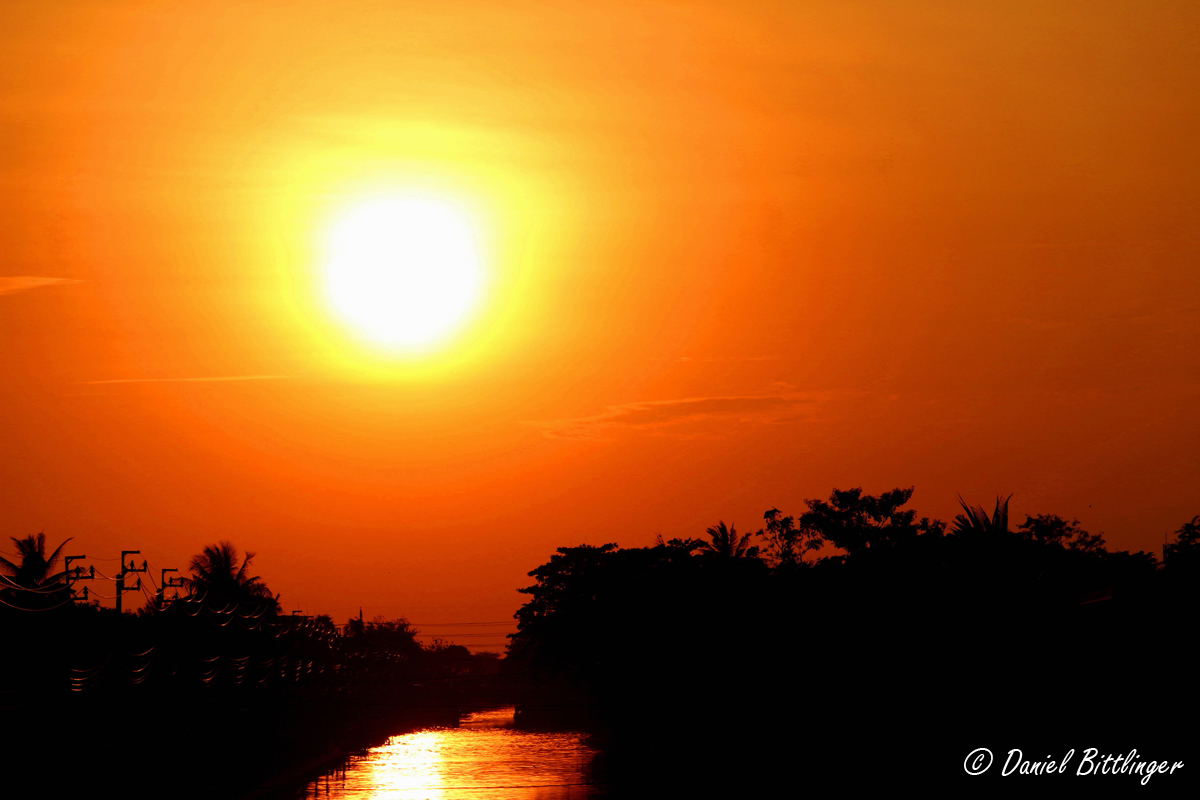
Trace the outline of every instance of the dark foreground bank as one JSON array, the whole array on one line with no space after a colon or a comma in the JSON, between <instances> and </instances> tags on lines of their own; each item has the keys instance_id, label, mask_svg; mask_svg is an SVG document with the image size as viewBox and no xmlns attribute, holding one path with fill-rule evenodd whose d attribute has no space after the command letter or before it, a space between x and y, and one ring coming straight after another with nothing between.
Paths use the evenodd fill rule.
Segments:
<instances>
[{"instance_id":1,"label":"dark foreground bank","mask_svg":"<svg viewBox=\"0 0 1200 800\"><path fill-rule=\"evenodd\" d=\"M763 795L784 786L793 790L939 788L954 791L1181 792L1200 786L1200 752L1192 731L1200 711L1194 652L1200 629L1200 520L1185 525L1162 563L1149 554L1107 550L1102 540L1055 516L1030 517L1013 531L1001 501L994 515L971 509L950 529L902 510L908 490L872 498L854 490L809 503L810 511L797 520L767 512L766 554L722 526L710 530L711 541L677 540L648 548L564 547L537 571L509 658L527 665L540 691L517 715L521 725L580 726L592 731L602 752L596 775L624 796ZM804 558L809 542L834 544L838 555Z\"/></svg>"}]
</instances>

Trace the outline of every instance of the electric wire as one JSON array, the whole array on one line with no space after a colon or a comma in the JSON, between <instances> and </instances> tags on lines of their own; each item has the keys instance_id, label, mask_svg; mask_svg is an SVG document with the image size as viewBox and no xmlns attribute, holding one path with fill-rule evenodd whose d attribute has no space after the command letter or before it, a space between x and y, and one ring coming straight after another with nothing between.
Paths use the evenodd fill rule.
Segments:
<instances>
[{"instance_id":1,"label":"electric wire","mask_svg":"<svg viewBox=\"0 0 1200 800\"><path fill-rule=\"evenodd\" d=\"M67 599L53 606L50 606L46 608L27 608L20 606L14 605L0 598L0 603L11 608L19 610L33 612L53 610L73 601L74 598L68 597Z\"/></svg>"},{"instance_id":2,"label":"electric wire","mask_svg":"<svg viewBox=\"0 0 1200 800\"><path fill-rule=\"evenodd\" d=\"M68 586L64 583L52 586L44 586L41 588L24 586L14 581L8 576L0 575L0 579L11 588L16 590L29 592L46 594L64 590Z\"/></svg>"}]
</instances>

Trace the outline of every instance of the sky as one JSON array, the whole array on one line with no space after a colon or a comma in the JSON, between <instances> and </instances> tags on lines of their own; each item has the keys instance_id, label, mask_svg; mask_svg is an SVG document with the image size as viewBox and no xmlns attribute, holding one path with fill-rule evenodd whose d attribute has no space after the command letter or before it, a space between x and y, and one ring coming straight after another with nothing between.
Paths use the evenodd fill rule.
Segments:
<instances>
[{"instance_id":1,"label":"sky","mask_svg":"<svg viewBox=\"0 0 1200 800\"><path fill-rule=\"evenodd\" d=\"M1079 522L1117 548L1152 550L1200 511L1200 105L1200 9L1192 2L617 2L190 2L6 0L0 11L0 541L42 531L110 575L119 551L139 549L157 575L221 539L258 554L253 565L289 611L405 618L454 640L445 623L510 621L530 572L561 546L700 536L720 519L752 532L770 507L793 515L834 488L916 488L911 507L940 519L1011 494L1011 518L1051 512ZM442 198L471 220L486 278L481 301L450 335L418 354L383 348L332 312L322 284L329 225L358 202L399 192ZM498 633L457 640L484 648L503 641Z\"/></svg>"}]
</instances>

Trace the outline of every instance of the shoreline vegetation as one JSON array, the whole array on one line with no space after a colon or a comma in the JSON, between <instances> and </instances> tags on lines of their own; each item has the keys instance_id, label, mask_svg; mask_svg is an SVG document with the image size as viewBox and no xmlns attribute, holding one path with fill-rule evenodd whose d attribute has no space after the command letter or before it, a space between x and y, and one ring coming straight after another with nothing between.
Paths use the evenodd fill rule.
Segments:
<instances>
[{"instance_id":1,"label":"shoreline vegetation","mask_svg":"<svg viewBox=\"0 0 1200 800\"><path fill-rule=\"evenodd\" d=\"M32 537L17 542L28 567L41 567L41 573L10 562L0 595L6 654L0 664L0 725L5 781L28 781L72 795L70 785L91 783L97 775L134 775L155 785L170 786L174 797L241 798L352 751L376 744L394 733L426 725L455 725L460 711L513 693L513 677L502 675L499 653L471 654L467 648L437 640L423 644L407 620L353 619L340 628L327 616L306 617L283 615L276 596L248 570L252 553L242 559L230 543L208 547L193 560L183 596L169 600L159 594L136 614L99 607L96 601L71 601L82 595L67 572L51 573L57 562Z\"/></svg>"},{"instance_id":2,"label":"shoreline vegetation","mask_svg":"<svg viewBox=\"0 0 1200 800\"><path fill-rule=\"evenodd\" d=\"M1189 731L1200 710L1192 654L1200 605L1200 516L1181 526L1161 561L1150 553L1109 550L1102 535L1086 532L1077 521L1042 513L1010 526L1007 499L998 498L992 510L968 506L950 524L921 517L907 507L913 489L898 489L875 496L836 488L827 499L808 500L798 516L770 509L753 536L719 523L703 537L622 549L616 545L565 547L534 572L507 659L529 667L537 703L519 707L518 722L592 729L601 754L594 773L600 783L622 787L621 796L686 796L688 791L746 796L778 792L777 788L939 786L970 791L1003 779L998 768L977 778L965 774L964 757L979 746L1043 755L1096 747L1101 754L1137 750L1148 758L1187 761L1195 755ZM1173 789L1200 777L1200 762L1177 774L1153 779ZM1039 778L1059 790L1072 787L1073 773ZM1103 776L1104 788L1120 789L1128 776Z\"/></svg>"},{"instance_id":3,"label":"shoreline vegetation","mask_svg":"<svg viewBox=\"0 0 1200 800\"><path fill-rule=\"evenodd\" d=\"M1032 757L1095 746L1105 753L1136 747L1149 757L1188 761L1189 740L1178 738L1200 711L1190 652L1200 608L1200 515L1182 526L1160 560L1146 552L1109 551L1103 537L1055 515L1037 515L1011 527L1005 498L990 511L968 506L949 524L907 510L911 488L876 495L837 489L792 517L771 508L753 535L719 523L700 538L660 540L650 547L564 546L534 571L507 655L476 653L438 640L422 645L408 621L285 616L273 595L229 542L207 547L193 559L176 600L159 594L135 615L83 601L81 568L60 568L62 547L48 554L43 536L14 539L22 559L0 563L0 617L7 646L0 667L0 722L7 785L26 780L68 798L99 780L163 787L174 797L271 797L346 754L423 725L456 725L462 710L515 704L517 725L588 731L599 750L591 778L620 796L665 796L699 786L743 793L787 779L795 786L999 781L997 774L966 778L961 760L976 747L1019 748Z\"/></svg>"}]
</instances>

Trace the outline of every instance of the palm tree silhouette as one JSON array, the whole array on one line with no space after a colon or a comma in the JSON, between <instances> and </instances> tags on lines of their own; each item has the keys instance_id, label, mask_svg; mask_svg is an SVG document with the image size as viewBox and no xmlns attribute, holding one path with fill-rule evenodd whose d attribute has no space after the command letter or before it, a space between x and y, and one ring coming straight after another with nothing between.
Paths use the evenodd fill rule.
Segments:
<instances>
[{"instance_id":1,"label":"palm tree silhouette","mask_svg":"<svg viewBox=\"0 0 1200 800\"><path fill-rule=\"evenodd\" d=\"M229 541L223 541L215 545L206 546L201 553L192 558L189 567L192 577L186 581L194 594L212 595L231 601L269 599L277 607L277 599L259 577L249 575L248 567L255 554L248 551L238 565L239 553Z\"/></svg>"},{"instance_id":2,"label":"palm tree silhouette","mask_svg":"<svg viewBox=\"0 0 1200 800\"><path fill-rule=\"evenodd\" d=\"M66 540L47 557L46 552L46 544L44 532L22 538L11 537L20 556L20 563L16 564L0 556L0 567L13 577L13 581L28 589L42 588L63 581L65 573L51 574L58 561L62 549L71 538Z\"/></svg>"},{"instance_id":3,"label":"palm tree silhouette","mask_svg":"<svg viewBox=\"0 0 1200 800\"><path fill-rule=\"evenodd\" d=\"M959 497L960 504L964 510L965 514L960 514L955 517L951 528L954 533L970 533L994 535L1009 533L1008 520L1008 503L1012 495L1007 498L1001 498L997 495L995 510L990 517L982 506L971 508Z\"/></svg>"},{"instance_id":4,"label":"palm tree silhouette","mask_svg":"<svg viewBox=\"0 0 1200 800\"><path fill-rule=\"evenodd\" d=\"M717 526L708 528L707 532L712 542L701 542L701 552L729 558L752 558L758 556L759 548L747 546L752 534L748 533L739 537L733 525L727 527L724 522L720 521Z\"/></svg>"}]
</instances>

